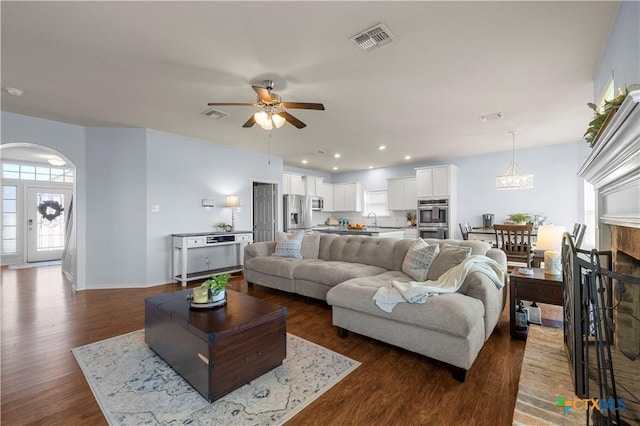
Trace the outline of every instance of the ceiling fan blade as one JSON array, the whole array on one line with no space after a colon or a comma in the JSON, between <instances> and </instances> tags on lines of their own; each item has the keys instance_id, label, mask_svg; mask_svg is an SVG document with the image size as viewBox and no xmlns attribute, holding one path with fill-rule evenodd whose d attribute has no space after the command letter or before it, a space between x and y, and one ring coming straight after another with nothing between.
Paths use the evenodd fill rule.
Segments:
<instances>
[{"instance_id":1,"label":"ceiling fan blade","mask_svg":"<svg viewBox=\"0 0 640 426\"><path fill-rule=\"evenodd\" d=\"M251 115L251 117L244 123L242 127L246 128L250 128L251 127L256 123L255 119L253 115Z\"/></svg>"},{"instance_id":2,"label":"ceiling fan blade","mask_svg":"<svg viewBox=\"0 0 640 426\"><path fill-rule=\"evenodd\" d=\"M323 104L319 103L313 103L291 102L283 102L281 105L286 108L293 109L302 109L321 110L325 110L325 108Z\"/></svg>"},{"instance_id":3,"label":"ceiling fan blade","mask_svg":"<svg viewBox=\"0 0 640 426\"><path fill-rule=\"evenodd\" d=\"M269 104L273 103L273 101L269 92L266 88L258 86L252 86L252 87L256 93L257 93L260 100L261 101L267 104Z\"/></svg>"},{"instance_id":4,"label":"ceiling fan blade","mask_svg":"<svg viewBox=\"0 0 640 426\"><path fill-rule=\"evenodd\" d=\"M211 106L254 106L254 104L252 103L209 103L206 105Z\"/></svg>"},{"instance_id":5,"label":"ceiling fan blade","mask_svg":"<svg viewBox=\"0 0 640 426\"><path fill-rule=\"evenodd\" d=\"M306 124L301 121L292 115L286 112L286 111L282 111L278 113L290 123L299 129L306 127Z\"/></svg>"}]
</instances>

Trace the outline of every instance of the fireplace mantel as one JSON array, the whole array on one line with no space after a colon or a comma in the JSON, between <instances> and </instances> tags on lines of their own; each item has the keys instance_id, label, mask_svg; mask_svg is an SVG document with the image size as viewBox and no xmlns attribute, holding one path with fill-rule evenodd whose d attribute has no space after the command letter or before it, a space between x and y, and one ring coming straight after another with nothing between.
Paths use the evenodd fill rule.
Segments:
<instances>
[{"instance_id":1,"label":"fireplace mantel","mask_svg":"<svg viewBox=\"0 0 640 426\"><path fill-rule=\"evenodd\" d=\"M640 89L630 92L606 129L602 133L592 151L577 174L595 187L597 199L596 214L598 218L598 249L610 249L610 231L601 225L605 224L640 228Z\"/></svg>"}]
</instances>

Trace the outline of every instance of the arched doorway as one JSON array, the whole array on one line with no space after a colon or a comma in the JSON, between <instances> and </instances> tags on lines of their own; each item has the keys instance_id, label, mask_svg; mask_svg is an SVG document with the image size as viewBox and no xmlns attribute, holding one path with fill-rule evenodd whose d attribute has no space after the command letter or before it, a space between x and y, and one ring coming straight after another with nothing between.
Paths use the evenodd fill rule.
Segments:
<instances>
[{"instance_id":1,"label":"arched doorway","mask_svg":"<svg viewBox=\"0 0 640 426\"><path fill-rule=\"evenodd\" d=\"M0 145L0 157L2 161L2 237L2 264L12 265L50 260L61 260L63 273L75 288L77 272L76 213L73 207L76 191L76 166L63 154L48 147L31 143L8 143Z\"/></svg>"}]
</instances>

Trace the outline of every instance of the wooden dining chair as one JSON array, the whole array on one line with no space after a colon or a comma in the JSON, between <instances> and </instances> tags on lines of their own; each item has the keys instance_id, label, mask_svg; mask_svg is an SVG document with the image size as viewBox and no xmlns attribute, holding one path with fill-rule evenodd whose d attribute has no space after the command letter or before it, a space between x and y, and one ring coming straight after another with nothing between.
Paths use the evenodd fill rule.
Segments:
<instances>
[{"instance_id":1,"label":"wooden dining chair","mask_svg":"<svg viewBox=\"0 0 640 426\"><path fill-rule=\"evenodd\" d=\"M460 229L462 234L463 240L468 240L468 233L473 229L469 222L462 222L464 223L459 223Z\"/></svg>"},{"instance_id":2,"label":"wooden dining chair","mask_svg":"<svg viewBox=\"0 0 640 426\"><path fill-rule=\"evenodd\" d=\"M533 227L532 222L525 225L503 225L497 224L493 226L495 233L497 247L501 249L505 252L507 258L507 262L512 262L523 263L528 267L532 266L534 254L531 242L531 235Z\"/></svg>"}]
</instances>

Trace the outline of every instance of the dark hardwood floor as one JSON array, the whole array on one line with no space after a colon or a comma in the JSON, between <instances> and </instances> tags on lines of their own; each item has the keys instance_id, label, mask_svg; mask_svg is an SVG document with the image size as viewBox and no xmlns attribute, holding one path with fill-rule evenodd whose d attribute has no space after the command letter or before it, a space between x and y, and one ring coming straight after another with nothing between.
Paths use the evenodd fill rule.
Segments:
<instances>
[{"instance_id":1,"label":"dark hardwood floor","mask_svg":"<svg viewBox=\"0 0 640 426\"><path fill-rule=\"evenodd\" d=\"M440 362L352 333L345 339L338 338L331 322L331 309L326 303L258 286L250 289L240 275L231 279L232 288L288 307L287 331L359 361L361 366L288 422L292 425L323 424L387 425L398 424L448 424L511 425L525 342L510 339L507 309L469 372L465 383L455 382L449 368ZM144 289L93 290L74 292L62 276L59 266L12 270L1 268L2 279L1 422L7 425L98 425L107 423L71 352L72 348L144 328L144 297L182 289L177 283Z\"/></svg>"}]
</instances>

